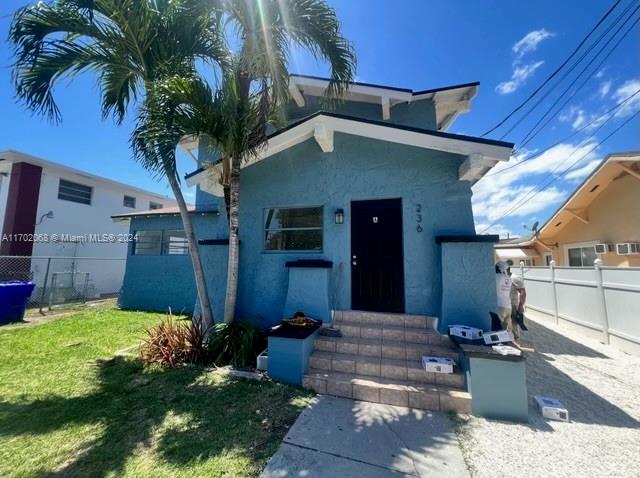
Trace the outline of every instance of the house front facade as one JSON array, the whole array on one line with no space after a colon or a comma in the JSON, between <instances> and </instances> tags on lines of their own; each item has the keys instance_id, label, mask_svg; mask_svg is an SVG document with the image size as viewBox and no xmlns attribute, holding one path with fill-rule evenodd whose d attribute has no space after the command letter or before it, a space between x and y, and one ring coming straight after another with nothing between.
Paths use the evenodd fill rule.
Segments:
<instances>
[{"instance_id":1,"label":"house front facade","mask_svg":"<svg viewBox=\"0 0 640 478\"><path fill-rule=\"evenodd\" d=\"M445 132L457 115L468 110L479 85L475 83L432 90L418 91L357 83L352 84L343 101L330 111L323 110L321 99L329 81L316 77L292 76L289 84L293 99L288 110L288 127L273 133L261 155L246 162L241 170L239 291L236 315L267 328L298 309L329 322L334 310L362 310L441 316L446 308L452 318L465 313L487 318L495 303L492 237L476 236L471 206L471 186L497 162L509 159L513 144ZM114 221L127 221L138 242L129 246L127 269L120 302L124 308L192 311L197 300L190 260L185 250L172 246L171 231L182 229L179 214L157 211L115 216ZM197 201L192 214L216 319L222 318L227 268L228 226L217 155L203 141L198 144L199 169L186 176L187 184L197 185Z\"/></svg>"},{"instance_id":2,"label":"house front facade","mask_svg":"<svg viewBox=\"0 0 640 478\"><path fill-rule=\"evenodd\" d=\"M124 276L128 228L112 222L111 215L129 211L158 210L175 206L173 199L17 151L0 151L0 228L1 236L0 255L4 257L0 273L10 275L16 273L16 267L26 267L31 279L40 287L46 273L46 259L35 259L30 261L12 260L6 256L19 256L43 258L56 258L51 265L50 272L80 271L89 277L96 295L118 293ZM74 258L90 257L96 259L79 263Z\"/></svg>"},{"instance_id":3,"label":"house front facade","mask_svg":"<svg viewBox=\"0 0 640 478\"><path fill-rule=\"evenodd\" d=\"M556 266L573 267L593 267L595 259L600 259L603 266L616 267L640 267L640 176L640 152L613 153L607 157L538 231L534 237L502 242L496 246L496 256L501 259L511 259L516 263L522 261L531 266L548 266L553 259Z\"/></svg>"}]
</instances>

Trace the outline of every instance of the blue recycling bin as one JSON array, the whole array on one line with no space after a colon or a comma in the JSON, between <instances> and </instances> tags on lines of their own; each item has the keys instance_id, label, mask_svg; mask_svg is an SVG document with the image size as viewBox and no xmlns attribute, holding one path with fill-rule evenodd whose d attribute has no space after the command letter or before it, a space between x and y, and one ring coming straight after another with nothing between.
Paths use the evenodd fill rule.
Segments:
<instances>
[{"instance_id":1,"label":"blue recycling bin","mask_svg":"<svg viewBox=\"0 0 640 478\"><path fill-rule=\"evenodd\" d=\"M33 291L35 286L34 282L13 281L8 282L0 282L0 324L2 324L14 321L19 321L23 319L27 302Z\"/></svg>"}]
</instances>

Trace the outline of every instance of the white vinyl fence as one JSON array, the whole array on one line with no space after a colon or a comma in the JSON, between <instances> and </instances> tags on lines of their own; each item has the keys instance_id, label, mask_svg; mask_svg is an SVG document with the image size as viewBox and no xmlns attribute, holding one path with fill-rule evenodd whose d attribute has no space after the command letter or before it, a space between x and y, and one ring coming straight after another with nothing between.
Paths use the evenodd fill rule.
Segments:
<instances>
[{"instance_id":1,"label":"white vinyl fence","mask_svg":"<svg viewBox=\"0 0 640 478\"><path fill-rule=\"evenodd\" d=\"M605 343L610 343L625 351L640 355L640 268L625 268L605 267L597 264L593 267L556 267L552 264L548 267L522 267L520 271L524 278L527 295L527 307L549 315L558 323L562 322Z\"/></svg>"}]
</instances>

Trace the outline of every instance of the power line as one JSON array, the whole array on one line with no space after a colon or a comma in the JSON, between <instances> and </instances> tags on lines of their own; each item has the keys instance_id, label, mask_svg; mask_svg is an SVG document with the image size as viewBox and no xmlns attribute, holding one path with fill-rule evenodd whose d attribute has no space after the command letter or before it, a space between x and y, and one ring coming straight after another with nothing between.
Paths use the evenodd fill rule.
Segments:
<instances>
[{"instance_id":1,"label":"power line","mask_svg":"<svg viewBox=\"0 0 640 478\"><path fill-rule=\"evenodd\" d=\"M519 125L534 111L538 108L541 104L574 70L600 43L627 14L633 6L633 2L620 14L592 44L588 46L586 50L569 68L558 80L555 85L550 87L537 101L534 105L525 112L501 137L502 140ZM624 26L640 8L639 4L635 10L631 13L615 32L605 43L576 77L554 102L551 107L526 135L522 141L525 141L531 133L549 113L572 87L582 76L595 60L604 50ZM573 95L574 96L580 90L576 90ZM611 54L612 50L607 56Z\"/></svg>"},{"instance_id":2,"label":"power line","mask_svg":"<svg viewBox=\"0 0 640 478\"><path fill-rule=\"evenodd\" d=\"M482 234L506 217L522 206L526 202L532 199L571 170L576 164L600 146L632 120L640 113L640 109L634 113L634 114L621 124L601 141L586 153L575 161L567 168L558 175L552 178L543 186L532 191L520 201L517 203L510 209L484 229L480 234Z\"/></svg>"},{"instance_id":3,"label":"power line","mask_svg":"<svg viewBox=\"0 0 640 478\"><path fill-rule=\"evenodd\" d=\"M520 148L524 147L544 129L565 107L582 89L591 78L591 73L580 85L544 123L538 128L539 125L558 103L562 97L575 83L585 71L615 37L620 30L631 18L630 16L596 55L583 70L578 76L551 106L523 139L519 147ZM613 47L602 59L594 69L592 73L599 70L603 64L617 48L620 44L633 29L637 25L640 20L640 15L630 26L619 39ZM639 5L633 13L639 10Z\"/></svg>"},{"instance_id":4,"label":"power line","mask_svg":"<svg viewBox=\"0 0 640 478\"><path fill-rule=\"evenodd\" d=\"M596 24L592 29L580 42L572 52L556 70L543 81L543 82L534 92L503 119L491 129L480 136L483 137L494 131L501 126L528 103L531 99L535 97L539 91L553 79L575 55L596 30L608 17L619 4L622 0L617 0Z\"/></svg>"},{"instance_id":5,"label":"power line","mask_svg":"<svg viewBox=\"0 0 640 478\"><path fill-rule=\"evenodd\" d=\"M569 135L565 137L548 147L537 153L525 158L521 161L499 170L485 175L485 177L489 177L501 174L502 173L539 157L560 144L570 139L591 126L597 123L603 118L610 115L594 132L594 133L598 131L611 120L614 116L615 111L619 109L640 93L640 88L632 94L601 115L593 119Z\"/></svg>"}]
</instances>

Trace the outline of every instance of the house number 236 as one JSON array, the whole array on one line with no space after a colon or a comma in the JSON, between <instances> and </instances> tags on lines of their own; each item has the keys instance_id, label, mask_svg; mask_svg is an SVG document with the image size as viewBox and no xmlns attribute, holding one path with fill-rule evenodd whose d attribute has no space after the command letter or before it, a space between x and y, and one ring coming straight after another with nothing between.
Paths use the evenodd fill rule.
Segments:
<instances>
[{"instance_id":1,"label":"house number 236","mask_svg":"<svg viewBox=\"0 0 640 478\"><path fill-rule=\"evenodd\" d=\"M415 208L416 216L416 231L419 233L423 232L423 227L421 226L422 220L422 205L418 203Z\"/></svg>"}]
</instances>

